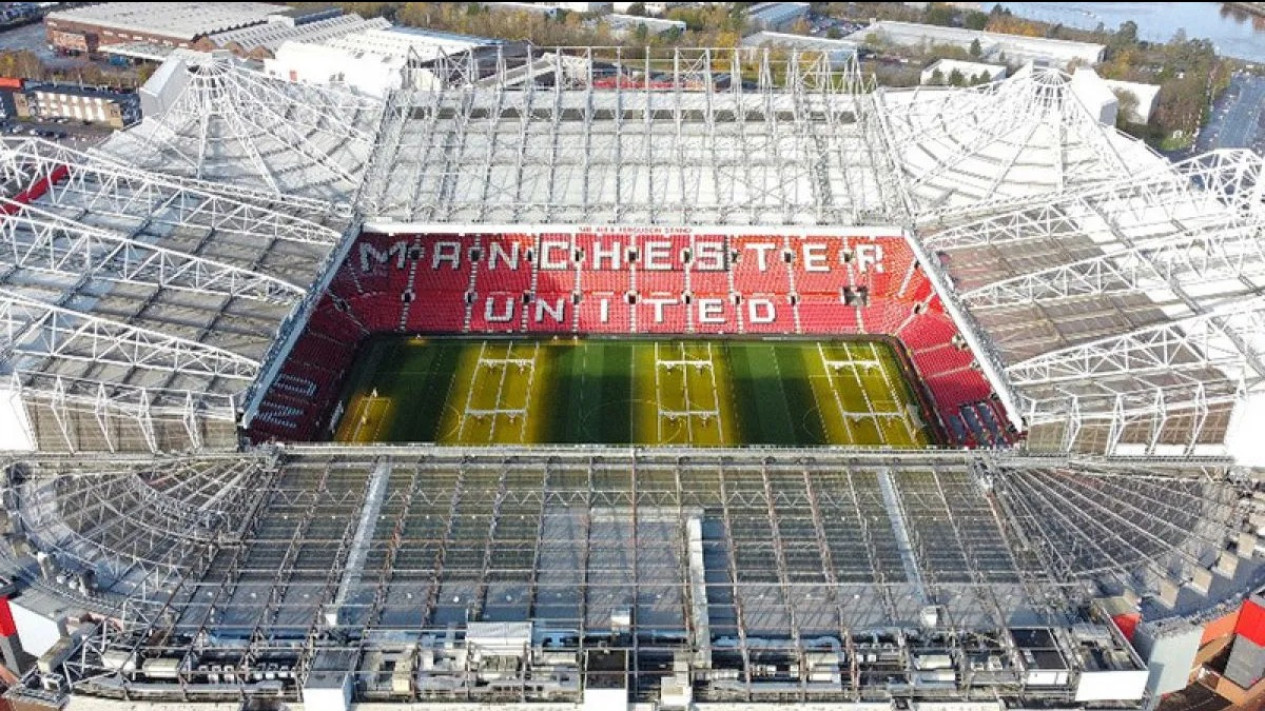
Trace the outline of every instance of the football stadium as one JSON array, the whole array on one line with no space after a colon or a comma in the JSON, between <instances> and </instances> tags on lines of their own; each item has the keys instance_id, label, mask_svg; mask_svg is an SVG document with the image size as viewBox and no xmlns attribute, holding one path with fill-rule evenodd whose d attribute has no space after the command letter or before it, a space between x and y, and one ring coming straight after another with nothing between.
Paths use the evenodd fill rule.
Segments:
<instances>
[{"instance_id":1,"label":"football stadium","mask_svg":"<svg viewBox=\"0 0 1265 711\"><path fill-rule=\"evenodd\" d=\"M1252 595L1265 581L1256 535L1265 518L1253 481L1265 462L1265 158L1247 151L1218 151L1174 163L1101 121L1069 74L1035 65L981 88L879 88L858 69L809 52L508 48L407 63L403 86L383 98L266 76L227 55L176 51L143 87L144 121L86 152L29 137L0 142L0 459L3 463L0 639L10 704L19 709L770 708L968 711L1159 708L1217 656L1216 684L1265 677L1265 611Z\"/></svg>"}]
</instances>

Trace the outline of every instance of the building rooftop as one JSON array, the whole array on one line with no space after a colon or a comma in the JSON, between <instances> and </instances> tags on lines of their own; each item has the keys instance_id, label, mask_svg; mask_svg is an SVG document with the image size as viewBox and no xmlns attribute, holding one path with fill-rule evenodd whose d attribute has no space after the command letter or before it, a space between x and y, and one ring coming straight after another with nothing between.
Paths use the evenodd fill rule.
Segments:
<instances>
[{"instance_id":1,"label":"building rooftop","mask_svg":"<svg viewBox=\"0 0 1265 711\"><path fill-rule=\"evenodd\" d=\"M293 26L285 23L266 23L218 33L211 36L211 40L219 47L235 45L248 52L257 48L262 48L274 53L285 41L321 43L329 41L345 35L372 29L385 29L392 26L384 17L367 20L356 14L350 14Z\"/></svg>"},{"instance_id":2,"label":"building rooftop","mask_svg":"<svg viewBox=\"0 0 1265 711\"><path fill-rule=\"evenodd\" d=\"M222 3L218 2L114 2L56 11L47 15L48 19L96 25L115 30L176 37L188 41L207 35L265 22L268 16L289 11L287 6L253 2Z\"/></svg>"},{"instance_id":3,"label":"building rooftop","mask_svg":"<svg viewBox=\"0 0 1265 711\"><path fill-rule=\"evenodd\" d=\"M770 31L762 31L744 37L740 42L741 46L747 47L774 46L786 48L796 48L807 51L848 51L855 52L859 46L857 42L845 39L834 39Z\"/></svg>"},{"instance_id":4,"label":"building rooftop","mask_svg":"<svg viewBox=\"0 0 1265 711\"><path fill-rule=\"evenodd\" d=\"M876 35L887 41L902 45L921 44L925 42L951 44L966 48L974 41L979 40L984 58L992 59L1004 51L1011 60L1035 58L1050 58L1063 65L1076 58L1093 63L1100 61L1106 46L1100 44L996 33L934 25L884 20L874 23L848 36L847 39L862 43L871 35Z\"/></svg>"},{"instance_id":5,"label":"building rooftop","mask_svg":"<svg viewBox=\"0 0 1265 711\"><path fill-rule=\"evenodd\" d=\"M757 22L765 22L779 19L788 15L807 11L810 3L804 2L763 2L750 6L747 11L747 16L749 20Z\"/></svg>"}]
</instances>

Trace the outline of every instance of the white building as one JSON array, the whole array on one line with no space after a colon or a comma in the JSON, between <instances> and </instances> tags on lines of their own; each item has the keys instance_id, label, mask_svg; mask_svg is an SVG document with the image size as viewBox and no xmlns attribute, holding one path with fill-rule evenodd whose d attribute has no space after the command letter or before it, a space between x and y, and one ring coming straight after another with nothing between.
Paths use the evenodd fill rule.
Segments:
<instances>
[{"instance_id":1,"label":"white building","mask_svg":"<svg viewBox=\"0 0 1265 711\"><path fill-rule=\"evenodd\" d=\"M1071 79L1071 88L1073 93L1082 104L1102 123L1106 125L1114 125L1117 119L1119 102L1117 97L1102 78L1091 68L1081 67L1076 70Z\"/></svg>"},{"instance_id":2,"label":"white building","mask_svg":"<svg viewBox=\"0 0 1265 711\"><path fill-rule=\"evenodd\" d=\"M987 82L994 82L1005 78L1007 74L1007 69L1005 65L947 59L940 59L925 67L920 76L920 83L924 85L938 83L933 80L938 70L940 78L940 83L947 83L950 76L954 71L958 72L970 83L975 83L974 80L982 74L987 77Z\"/></svg>"},{"instance_id":3,"label":"white building","mask_svg":"<svg viewBox=\"0 0 1265 711\"><path fill-rule=\"evenodd\" d=\"M852 59L857 54L858 44L848 40L826 38L776 32L764 31L743 38L740 43L742 47L755 49L765 47L825 53L829 58L832 66L841 67Z\"/></svg>"},{"instance_id":4,"label":"white building","mask_svg":"<svg viewBox=\"0 0 1265 711\"><path fill-rule=\"evenodd\" d=\"M275 57L264 60L264 73L294 82L322 85L342 85L353 87L362 93L383 98L390 90L402 87L404 57L352 50L326 45L297 42L285 42L275 53Z\"/></svg>"},{"instance_id":5,"label":"white building","mask_svg":"<svg viewBox=\"0 0 1265 711\"><path fill-rule=\"evenodd\" d=\"M560 10L579 13L600 13L609 12L612 8L612 3L607 2L493 2L484 4L487 8L495 10L525 11L552 15L557 14Z\"/></svg>"},{"instance_id":6,"label":"white building","mask_svg":"<svg viewBox=\"0 0 1265 711\"><path fill-rule=\"evenodd\" d=\"M645 2L640 4L644 7L645 14L653 16L660 16L674 7L695 4L687 2ZM634 2L611 2L613 12L618 13L627 14L632 6L639 4Z\"/></svg>"},{"instance_id":7,"label":"white building","mask_svg":"<svg viewBox=\"0 0 1265 711\"><path fill-rule=\"evenodd\" d=\"M1160 85L1104 79L1104 83L1114 92L1127 92L1137 98L1138 102L1136 108L1131 108L1125 118L1130 123L1144 124L1148 123L1156 108Z\"/></svg>"},{"instance_id":8,"label":"white building","mask_svg":"<svg viewBox=\"0 0 1265 711\"><path fill-rule=\"evenodd\" d=\"M969 51L973 43L979 41L981 59L996 61L1004 60L1010 63L1031 61L1046 62L1064 69L1074 61L1092 65L1102 61L1105 46L1100 44L1021 36L923 24L892 21L879 21L850 35L847 39L863 44L871 35L881 42L906 47L922 47L929 50L936 45L949 45Z\"/></svg>"},{"instance_id":9,"label":"white building","mask_svg":"<svg viewBox=\"0 0 1265 711\"><path fill-rule=\"evenodd\" d=\"M286 42L276 52L273 58L265 60L265 73L279 78L321 85L345 85L371 96L385 96L388 91L400 87L403 80L403 68L412 52L423 61L499 44L498 40L413 28L390 27L369 29L332 38L322 43ZM428 82L426 73L418 72L418 82Z\"/></svg>"},{"instance_id":10,"label":"white building","mask_svg":"<svg viewBox=\"0 0 1265 711\"><path fill-rule=\"evenodd\" d=\"M411 49L423 61L436 58L442 55L451 55L483 47L499 44L500 40L415 28L393 27L385 29L372 29L341 36L324 42L325 45L355 52L365 52L391 57L408 58Z\"/></svg>"},{"instance_id":11,"label":"white building","mask_svg":"<svg viewBox=\"0 0 1265 711\"><path fill-rule=\"evenodd\" d=\"M750 7L747 12L748 19L753 28L760 30L780 30L788 28L798 20L808 16L810 8L810 3L804 2L764 2Z\"/></svg>"},{"instance_id":12,"label":"white building","mask_svg":"<svg viewBox=\"0 0 1265 711\"><path fill-rule=\"evenodd\" d=\"M660 35L671 32L684 32L686 28L686 23L682 21L620 14L608 14L601 19L610 27L612 35L618 38L624 38L635 34L639 26L645 26L649 35Z\"/></svg>"}]
</instances>

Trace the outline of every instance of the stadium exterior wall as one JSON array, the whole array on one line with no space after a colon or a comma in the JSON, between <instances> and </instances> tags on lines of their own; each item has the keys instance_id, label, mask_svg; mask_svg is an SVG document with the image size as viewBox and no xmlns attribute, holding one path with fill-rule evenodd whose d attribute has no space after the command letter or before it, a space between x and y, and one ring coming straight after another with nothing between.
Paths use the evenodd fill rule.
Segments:
<instances>
[{"instance_id":1,"label":"stadium exterior wall","mask_svg":"<svg viewBox=\"0 0 1265 711\"><path fill-rule=\"evenodd\" d=\"M1265 430L1265 392L1256 392L1248 395L1238 403L1234 410L1225 441L1227 452L1239 466L1250 467L1265 467L1265 439L1260 436Z\"/></svg>"},{"instance_id":2,"label":"stadium exterior wall","mask_svg":"<svg viewBox=\"0 0 1265 711\"><path fill-rule=\"evenodd\" d=\"M36 447L35 439L29 417L20 393L7 386L0 386L0 450L11 451L34 451Z\"/></svg>"},{"instance_id":3,"label":"stadium exterior wall","mask_svg":"<svg viewBox=\"0 0 1265 711\"><path fill-rule=\"evenodd\" d=\"M1139 627L1135 642L1140 655L1145 658L1149 672L1146 689L1153 697L1173 692L1186 687L1198 652L1203 632L1203 625L1182 623L1181 627L1173 628L1144 624Z\"/></svg>"}]
</instances>

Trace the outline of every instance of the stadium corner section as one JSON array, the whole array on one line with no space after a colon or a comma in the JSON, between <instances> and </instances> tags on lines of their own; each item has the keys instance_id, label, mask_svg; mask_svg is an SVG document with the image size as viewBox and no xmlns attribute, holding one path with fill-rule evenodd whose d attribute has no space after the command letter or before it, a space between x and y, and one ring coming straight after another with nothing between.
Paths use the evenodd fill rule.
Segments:
<instances>
[{"instance_id":1,"label":"stadium corner section","mask_svg":"<svg viewBox=\"0 0 1265 711\"><path fill-rule=\"evenodd\" d=\"M957 309L943 300L939 273L904 230L893 228L634 227L399 225L368 225L321 283L326 285L264 394L248 430L252 441L313 441L329 437L345 381L354 364L360 344L370 335L387 333L455 336L588 337L805 338L892 337L899 342L948 444L969 447L1006 446L1020 437L987 375L989 363L978 360L972 337L959 331Z\"/></svg>"}]
</instances>

